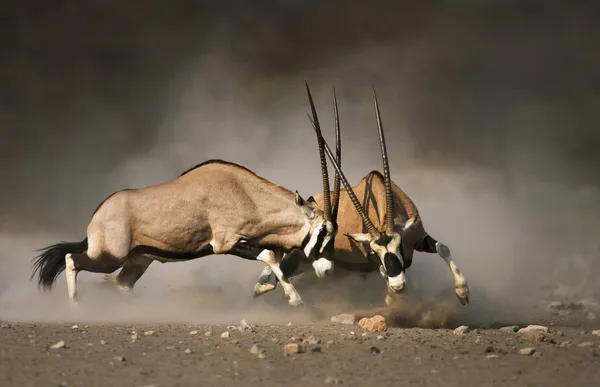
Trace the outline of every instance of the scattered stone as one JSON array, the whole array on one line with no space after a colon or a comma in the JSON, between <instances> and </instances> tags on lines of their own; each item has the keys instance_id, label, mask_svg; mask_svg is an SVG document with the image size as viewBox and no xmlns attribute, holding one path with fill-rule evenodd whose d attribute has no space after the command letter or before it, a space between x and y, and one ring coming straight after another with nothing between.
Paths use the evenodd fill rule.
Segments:
<instances>
[{"instance_id":1,"label":"scattered stone","mask_svg":"<svg viewBox=\"0 0 600 387\"><path fill-rule=\"evenodd\" d=\"M265 353L265 350L257 344L255 344L251 347L250 352L251 354L256 356L260 356L260 355Z\"/></svg>"},{"instance_id":2,"label":"scattered stone","mask_svg":"<svg viewBox=\"0 0 600 387\"><path fill-rule=\"evenodd\" d=\"M496 359L500 357L498 354L494 353L488 353L486 356L487 359Z\"/></svg>"},{"instance_id":3,"label":"scattered stone","mask_svg":"<svg viewBox=\"0 0 600 387\"><path fill-rule=\"evenodd\" d=\"M205 336L208 337L212 336L212 331L207 331L206 333L205 331Z\"/></svg>"},{"instance_id":4,"label":"scattered stone","mask_svg":"<svg viewBox=\"0 0 600 387\"><path fill-rule=\"evenodd\" d=\"M378 348L374 346L371 346L369 349L371 354L373 355L378 354L380 354L382 351Z\"/></svg>"},{"instance_id":5,"label":"scattered stone","mask_svg":"<svg viewBox=\"0 0 600 387\"><path fill-rule=\"evenodd\" d=\"M241 319L240 326L237 328L241 331L248 331L248 332L253 330L252 326L245 321L245 319L243 319L242 321Z\"/></svg>"},{"instance_id":6,"label":"scattered stone","mask_svg":"<svg viewBox=\"0 0 600 387\"><path fill-rule=\"evenodd\" d=\"M227 326L227 329L230 330L235 330L239 329L235 326L229 325L231 326Z\"/></svg>"},{"instance_id":7,"label":"scattered stone","mask_svg":"<svg viewBox=\"0 0 600 387\"><path fill-rule=\"evenodd\" d=\"M304 352L304 348L300 344L294 343L289 343L284 346L284 355L297 354L299 354Z\"/></svg>"},{"instance_id":8,"label":"scattered stone","mask_svg":"<svg viewBox=\"0 0 600 387\"><path fill-rule=\"evenodd\" d=\"M66 343L62 340L50 346L50 349L56 349L67 348L67 347Z\"/></svg>"},{"instance_id":9,"label":"scattered stone","mask_svg":"<svg viewBox=\"0 0 600 387\"><path fill-rule=\"evenodd\" d=\"M123 356L115 356L114 359L115 360L118 362L125 362L126 360L127 359Z\"/></svg>"},{"instance_id":10,"label":"scattered stone","mask_svg":"<svg viewBox=\"0 0 600 387\"><path fill-rule=\"evenodd\" d=\"M376 315L370 318L364 318L360 320L358 324L360 328L366 331L375 332L383 332L387 330L387 325L384 317L380 315Z\"/></svg>"},{"instance_id":11,"label":"scattered stone","mask_svg":"<svg viewBox=\"0 0 600 387\"><path fill-rule=\"evenodd\" d=\"M564 348L568 348L572 346L572 343L568 341L565 341L560 343L560 347Z\"/></svg>"},{"instance_id":12,"label":"scattered stone","mask_svg":"<svg viewBox=\"0 0 600 387\"><path fill-rule=\"evenodd\" d=\"M356 322L356 316L353 314L339 314L339 315L331 317L331 322L334 323L338 323L344 325L354 325Z\"/></svg>"},{"instance_id":13,"label":"scattered stone","mask_svg":"<svg viewBox=\"0 0 600 387\"><path fill-rule=\"evenodd\" d=\"M363 337L366 337L370 334L368 332L364 332L360 335Z\"/></svg>"},{"instance_id":14,"label":"scattered stone","mask_svg":"<svg viewBox=\"0 0 600 387\"><path fill-rule=\"evenodd\" d=\"M377 338L377 340L385 340L386 338L386 337L382 335L378 335Z\"/></svg>"},{"instance_id":15,"label":"scattered stone","mask_svg":"<svg viewBox=\"0 0 600 387\"><path fill-rule=\"evenodd\" d=\"M5 322L1 322L0 325L0 329L7 329L11 327L11 325L9 323Z\"/></svg>"},{"instance_id":16,"label":"scattered stone","mask_svg":"<svg viewBox=\"0 0 600 387\"><path fill-rule=\"evenodd\" d=\"M463 335L464 333L468 333L470 330L469 326L463 325L458 327L452 332L456 335Z\"/></svg>"},{"instance_id":17,"label":"scattered stone","mask_svg":"<svg viewBox=\"0 0 600 387\"><path fill-rule=\"evenodd\" d=\"M327 345L331 345L335 343L333 340L330 340L326 342Z\"/></svg>"},{"instance_id":18,"label":"scattered stone","mask_svg":"<svg viewBox=\"0 0 600 387\"><path fill-rule=\"evenodd\" d=\"M316 338L313 336L310 336L306 339L302 341L310 345L316 345L321 343L321 340Z\"/></svg>"},{"instance_id":19,"label":"scattered stone","mask_svg":"<svg viewBox=\"0 0 600 387\"><path fill-rule=\"evenodd\" d=\"M145 331L144 334L146 336L150 336L154 335L155 331L151 330L147 331Z\"/></svg>"},{"instance_id":20,"label":"scattered stone","mask_svg":"<svg viewBox=\"0 0 600 387\"><path fill-rule=\"evenodd\" d=\"M292 326L292 324L293 323L289 322L288 321L287 326Z\"/></svg>"},{"instance_id":21,"label":"scattered stone","mask_svg":"<svg viewBox=\"0 0 600 387\"><path fill-rule=\"evenodd\" d=\"M191 349L188 348L184 350L185 355L186 354L190 354L192 353Z\"/></svg>"},{"instance_id":22,"label":"scattered stone","mask_svg":"<svg viewBox=\"0 0 600 387\"><path fill-rule=\"evenodd\" d=\"M189 334L192 335L197 335L198 333L198 331L196 330L191 331Z\"/></svg>"},{"instance_id":23,"label":"scattered stone","mask_svg":"<svg viewBox=\"0 0 600 387\"><path fill-rule=\"evenodd\" d=\"M339 379L335 377L327 377L324 382L324 383L330 385L328 384L338 385L342 384L342 381Z\"/></svg>"},{"instance_id":24,"label":"scattered stone","mask_svg":"<svg viewBox=\"0 0 600 387\"><path fill-rule=\"evenodd\" d=\"M108 343L104 340L100 340L100 344L102 345L106 345Z\"/></svg>"},{"instance_id":25,"label":"scattered stone","mask_svg":"<svg viewBox=\"0 0 600 387\"><path fill-rule=\"evenodd\" d=\"M535 348L527 347L529 348L523 348L519 350L519 354L527 356L530 356L537 352Z\"/></svg>"},{"instance_id":26,"label":"scattered stone","mask_svg":"<svg viewBox=\"0 0 600 387\"><path fill-rule=\"evenodd\" d=\"M578 343L578 347L584 348L593 347L594 345L594 343L589 341L587 342L583 342L579 344Z\"/></svg>"},{"instance_id":27,"label":"scattered stone","mask_svg":"<svg viewBox=\"0 0 600 387\"><path fill-rule=\"evenodd\" d=\"M501 327L499 330L504 332L513 333L517 332L519 329L519 327L517 326L504 326L506 327Z\"/></svg>"},{"instance_id":28,"label":"scattered stone","mask_svg":"<svg viewBox=\"0 0 600 387\"><path fill-rule=\"evenodd\" d=\"M71 326L71 329L79 329L78 325L76 324L75 324Z\"/></svg>"},{"instance_id":29,"label":"scattered stone","mask_svg":"<svg viewBox=\"0 0 600 387\"><path fill-rule=\"evenodd\" d=\"M223 332L220 337L223 338L228 338L230 337L230 333L227 331L225 332Z\"/></svg>"},{"instance_id":30,"label":"scattered stone","mask_svg":"<svg viewBox=\"0 0 600 387\"><path fill-rule=\"evenodd\" d=\"M131 341L134 342L138 339L138 337L137 333L135 333L131 335Z\"/></svg>"},{"instance_id":31,"label":"scattered stone","mask_svg":"<svg viewBox=\"0 0 600 387\"><path fill-rule=\"evenodd\" d=\"M596 319L596 314L593 312L589 312L587 315L587 319L589 320L593 320Z\"/></svg>"},{"instance_id":32,"label":"scattered stone","mask_svg":"<svg viewBox=\"0 0 600 387\"><path fill-rule=\"evenodd\" d=\"M600 329L596 329L598 330L594 330L590 333L593 335L600 337Z\"/></svg>"},{"instance_id":33,"label":"scattered stone","mask_svg":"<svg viewBox=\"0 0 600 387\"><path fill-rule=\"evenodd\" d=\"M519 330L518 333L525 333L534 331L537 332L548 333L548 327L539 325L528 325L528 326Z\"/></svg>"},{"instance_id":34,"label":"scattered stone","mask_svg":"<svg viewBox=\"0 0 600 387\"><path fill-rule=\"evenodd\" d=\"M279 339L274 337L275 338L271 338L271 341L274 343L278 343L279 341Z\"/></svg>"}]
</instances>

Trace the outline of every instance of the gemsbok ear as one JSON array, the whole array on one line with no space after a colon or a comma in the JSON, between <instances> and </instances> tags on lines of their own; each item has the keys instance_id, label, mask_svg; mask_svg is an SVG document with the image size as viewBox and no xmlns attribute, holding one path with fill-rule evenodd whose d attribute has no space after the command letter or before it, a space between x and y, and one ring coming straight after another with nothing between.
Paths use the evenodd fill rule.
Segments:
<instances>
[{"instance_id":1,"label":"gemsbok ear","mask_svg":"<svg viewBox=\"0 0 600 387\"><path fill-rule=\"evenodd\" d=\"M308 206L306 201L300 195L297 190L295 193L295 197L296 205L299 206L302 211L306 217L310 220L314 219L314 213L313 209L309 206Z\"/></svg>"},{"instance_id":2,"label":"gemsbok ear","mask_svg":"<svg viewBox=\"0 0 600 387\"><path fill-rule=\"evenodd\" d=\"M317 204L316 203L316 202L313 196L309 196L306 201L309 202Z\"/></svg>"},{"instance_id":3,"label":"gemsbok ear","mask_svg":"<svg viewBox=\"0 0 600 387\"><path fill-rule=\"evenodd\" d=\"M358 243L369 243L371 239L370 235L367 233L356 233L352 234L343 234Z\"/></svg>"}]
</instances>

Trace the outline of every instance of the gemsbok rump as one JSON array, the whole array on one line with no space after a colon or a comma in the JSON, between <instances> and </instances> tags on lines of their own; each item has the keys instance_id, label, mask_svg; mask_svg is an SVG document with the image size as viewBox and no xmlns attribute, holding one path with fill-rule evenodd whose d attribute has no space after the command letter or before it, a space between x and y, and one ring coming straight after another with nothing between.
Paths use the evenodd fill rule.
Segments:
<instances>
[{"instance_id":1,"label":"gemsbok rump","mask_svg":"<svg viewBox=\"0 0 600 387\"><path fill-rule=\"evenodd\" d=\"M466 305L469 301L469 289L465 278L452 259L450 249L427 233L416 206L406 193L391 180L385 140L376 93L373 88L373 96L383 163L383 175L377 171L370 172L356 186L351 187L341 169L341 161L338 108L334 90L334 109L336 133L336 158L323 138L310 92L307 87L313 117L309 117L319 139L319 145L324 147L325 152L335 168L336 178L340 177L344 187L339 198L338 218L333 216L332 221L337 227L337 234L323 252L333 249L334 253L327 255L327 259L333 260L335 266L344 270L364 273L379 270L387 285L386 304L391 305L393 301L393 295L403 292L407 280L405 272L412 264L414 251L436 253L446 262L454 278L455 292L461 304ZM275 288L278 281L269 268L265 268L255 287L255 298ZM301 273L302 269L299 264L298 254L289 254L281 263L284 275L289 278ZM318 204L322 203L328 193L319 193L313 198ZM363 197L362 205L358 198Z\"/></svg>"},{"instance_id":2,"label":"gemsbok rump","mask_svg":"<svg viewBox=\"0 0 600 387\"><path fill-rule=\"evenodd\" d=\"M322 277L330 270L332 264L324 259L315 259L336 233L329 216L312 201L304 200L299 194L277 185L238 164L221 160L209 160L192 168L173 180L147 187L117 191L98 206L87 228L87 237L80 242L70 243L63 242L41 249L42 253L34 259L32 278L38 273L38 285L49 291L60 273L65 270L69 297L74 304L77 300L76 275L81 271L109 274L122 267L117 279L118 284L125 287L132 286L154 259L162 263L187 261L214 254L226 254L264 262L281 283L290 304L296 306L302 304L302 299L292 284L283 274L279 264L284 254L294 249L300 249L313 262L317 276Z\"/></svg>"}]
</instances>

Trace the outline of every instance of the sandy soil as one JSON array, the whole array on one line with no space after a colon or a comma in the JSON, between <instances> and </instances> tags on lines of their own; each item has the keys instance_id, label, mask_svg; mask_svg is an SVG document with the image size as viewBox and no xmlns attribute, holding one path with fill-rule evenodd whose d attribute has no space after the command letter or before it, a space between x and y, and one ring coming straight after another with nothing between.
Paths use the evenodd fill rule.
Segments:
<instances>
[{"instance_id":1,"label":"sandy soil","mask_svg":"<svg viewBox=\"0 0 600 387\"><path fill-rule=\"evenodd\" d=\"M356 386L392 385L429 386L590 386L600 385L600 338L591 333L594 326L575 327L551 326L548 335L534 337L492 329L478 329L458 336L451 329L391 328L385 333L363 333L359 327L328 323L305 325L253 326L250 332L223 325L93 325L4 323L0 333L0 386L163 386L276 385L299 386L337 384ZM312 337L321 341L317 344L305 342L303 353L284 356L283 346L288 343L299 343ZM249 351L256 342L265 350L263 359ZM535 348L536 352L530 356L520 354L519 350L527 347ZM48 348L62 339L67 347L55 349ZM221 338L222 332L229 332L230 338ZM133 331L138 339L132 341Z\"/></svg>"}]
</instances>

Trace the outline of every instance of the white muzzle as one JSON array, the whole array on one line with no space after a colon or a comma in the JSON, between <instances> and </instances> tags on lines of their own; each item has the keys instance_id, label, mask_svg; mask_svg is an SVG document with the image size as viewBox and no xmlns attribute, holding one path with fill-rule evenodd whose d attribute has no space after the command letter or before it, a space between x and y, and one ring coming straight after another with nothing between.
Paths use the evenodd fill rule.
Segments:
<instances>
[{"instance_id":1,"label":"white muzzle","mask_svg":"<svg viewBox=\"0 0 600 387\"><path fill-rule=\"evenodd\" d=\"M313 262L312 265L318 278L323 278L329 275L330 275L333 270L334 266L333 262L324 258L319 258L319 259Z\"/></svg>"}]
</instances>

